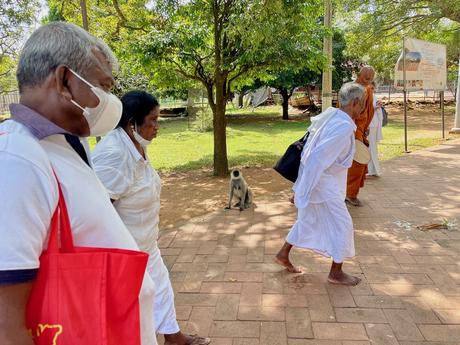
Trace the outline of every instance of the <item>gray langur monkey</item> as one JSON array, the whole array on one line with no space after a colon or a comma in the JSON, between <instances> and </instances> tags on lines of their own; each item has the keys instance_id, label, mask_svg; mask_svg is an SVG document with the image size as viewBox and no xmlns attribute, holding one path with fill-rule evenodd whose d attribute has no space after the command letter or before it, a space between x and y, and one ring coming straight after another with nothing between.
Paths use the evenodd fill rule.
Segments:
<instances>
[{"instance_id":1,"label":"gray langur monkey","mask_svg":"<svg viewBox=\"0 0 460 345\"><path fill-rule=\"evenodd\" d=\"M239 169L235 169L231 172L230 181L230 187L228 207L225 208L230 210L231 206L232 200L235 197L239 202L233 206L239 207L240 211L251 207L253 201L253 197L252 190L249 188L247 183L243 177L241 172Z\"/></svg>"}]
</instances>

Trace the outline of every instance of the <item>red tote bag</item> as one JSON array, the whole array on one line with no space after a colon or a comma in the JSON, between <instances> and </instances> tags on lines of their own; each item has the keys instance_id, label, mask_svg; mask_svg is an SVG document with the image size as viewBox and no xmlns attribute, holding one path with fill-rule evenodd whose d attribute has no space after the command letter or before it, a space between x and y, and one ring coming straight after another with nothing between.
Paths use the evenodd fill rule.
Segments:
<instances>
[{"instance_id":1,"label":"red tote bag","mask_svg":"<svg viewBox=\"0 0 460 345\"><path fill-rule=\"evenodd\" d=\"M118 249L74 247L68 212L59 182L59 199L58 206L52 218L48 247L41 255L38 275L31 292L27 307L26 324L32 335L36 345L141 345L140 326L139 295L149 255L142 252Z\"/></svg>"}]
</instances>

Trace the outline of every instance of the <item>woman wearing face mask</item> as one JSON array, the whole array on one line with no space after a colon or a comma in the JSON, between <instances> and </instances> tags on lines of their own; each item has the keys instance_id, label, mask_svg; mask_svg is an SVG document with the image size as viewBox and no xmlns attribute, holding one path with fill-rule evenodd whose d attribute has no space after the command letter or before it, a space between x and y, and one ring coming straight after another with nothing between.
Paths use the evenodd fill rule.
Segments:
<instances>
[{"instance_id":1,"label":"woman wearing face mask","mask_svg":"<svg viewBox=\"0 0 460 345\"><path fill-rule=\"evenodd\" d=\"M163 334L165 338L165 345L205 345L210 343L210 339L196 336L185 335L180 331L176 318L174 303L174 295L167 269L161 257L157 242L159 230L159 220L161 181L159 175L152 167L147 156L147 146L157 135L159 128L158 120L160 109L158 101L150 94L140 91L130 91L121 98L123 105L123 112L118 126L98 143L93 153L92 159L95 171L106 188L119 215L133 236L141 250L149 253L148 272L155 284L155 300L154 311L155 327L158 333Z\"/></svg>"}]
</instances>

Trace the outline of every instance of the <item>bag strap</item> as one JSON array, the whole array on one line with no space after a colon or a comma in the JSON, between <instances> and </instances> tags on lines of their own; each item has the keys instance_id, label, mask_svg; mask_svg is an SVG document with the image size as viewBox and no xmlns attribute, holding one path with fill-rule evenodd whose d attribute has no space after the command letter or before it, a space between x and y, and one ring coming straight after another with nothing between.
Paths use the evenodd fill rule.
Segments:
<instances>
[{"instance_id":1,"label":"bag strap","mask_svg":"<svg viewBox=\"0 0 460 345\"><path fill-rule=\"evenodd\" d=\"M306 142L309 136L310 132L307 130L306 134L302 137L301 142Z\"/></svg>"},{"instance_id":2,"label":"bag strap","mask_svg":"<svg viewBox=\"0 0 460 345\"><path fill-rule=\"evenodd\" d=\"M50 233L48 247L48 252L52 253L65 252L75 252L70 222L66 204L63 194L61 186L56 174L53 169L54 175L56 179L58 188L59 195L58 204L54 213L51 220L50 229ZM61 248L59 246L59 236L60 240Z\"/></svg>"}]
</instances>

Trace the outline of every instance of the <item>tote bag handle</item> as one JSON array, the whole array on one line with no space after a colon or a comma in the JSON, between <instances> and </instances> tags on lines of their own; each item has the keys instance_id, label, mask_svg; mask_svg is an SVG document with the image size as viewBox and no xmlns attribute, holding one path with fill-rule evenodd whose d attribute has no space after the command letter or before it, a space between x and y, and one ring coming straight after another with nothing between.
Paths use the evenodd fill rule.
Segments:
<instances>
[{"instance_id":1,"label":"tote bag handle","mask_svg":"<svg viewBox=\"0 0 460 345\"><path fill-rule=\"evenodd\" d=\"M48 252L53 253L66 252L71 253L75 252L69 216L68 213L67 208L60 183L54 171L53 171L56 178L59 193L59 197L58 204L54 213L52 217L50 228L50 233L48 247ZM60 245L58 244L60 239Z\"/></svg>"}]
</instances>

